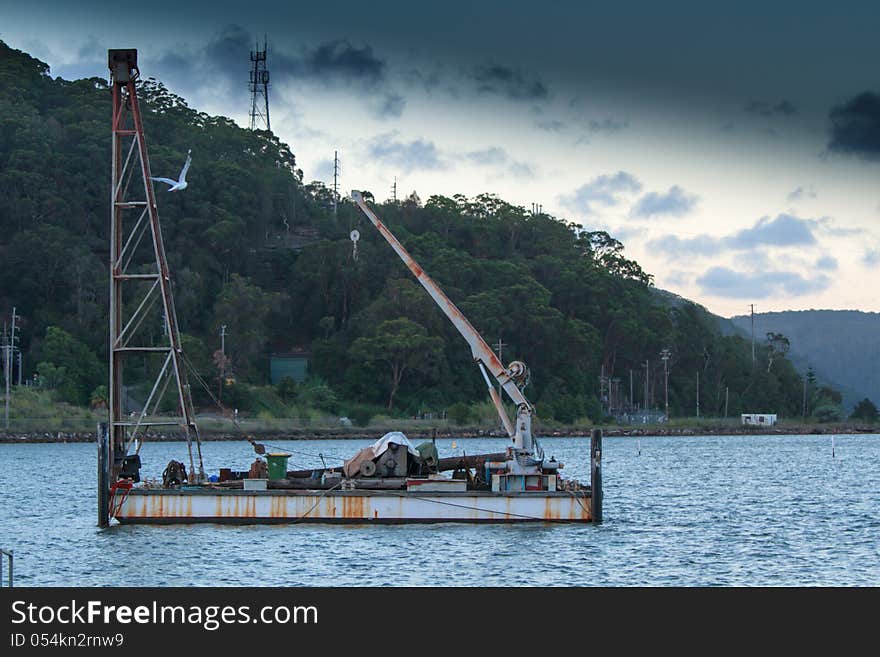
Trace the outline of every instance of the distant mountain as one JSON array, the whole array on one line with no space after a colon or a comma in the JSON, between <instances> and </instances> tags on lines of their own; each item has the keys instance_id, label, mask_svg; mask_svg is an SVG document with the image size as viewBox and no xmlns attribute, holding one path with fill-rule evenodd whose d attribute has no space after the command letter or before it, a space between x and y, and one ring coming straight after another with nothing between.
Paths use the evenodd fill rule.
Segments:
<instances>
[{"instance_id":1,"label":"distant mountain","mask_svg":"<svg viewBox=\"0 0 880 657\"><path fill-rule=\"evenodd\" d=\"M876 403L880 401L880 314L857 311L810 310L763 313L755 314L755 335L757 341L764 342L767 332L780 332L791 340L790 359L802 373L808 365L812 365L820 382L829 384L841 391L845 407L849 409L865 396ZM746 336L751 336L751 321L749 315L731 317L732 323Z\"/></svg>"}]
</instances>

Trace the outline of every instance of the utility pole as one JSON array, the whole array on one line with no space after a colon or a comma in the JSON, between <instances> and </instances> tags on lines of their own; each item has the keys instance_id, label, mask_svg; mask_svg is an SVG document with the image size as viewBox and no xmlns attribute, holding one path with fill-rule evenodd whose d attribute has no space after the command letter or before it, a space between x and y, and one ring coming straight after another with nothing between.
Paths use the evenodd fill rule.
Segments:
<instances>
[{"instance_id":1,"label":"utility pole","mask_svg":"<svg viewBox=\"0 0 880 657\"><path fill-rule=\"evenodd\" d=\"M803 397L802 416L805 420L806 416L806 407L807 385L807 376L808 375L804 374L803 381Z\"/></svg>"},{"instance_id":2,"label":"utility pole","mask_svg":"<svg viewBox=\"0 0 880 657\"><path fill-rule=\"evenodd\" d=\"M392 186L392 200L395 204L397 201L397 178L395 175L394 180L394 182Z\"/></svg>"},{"instance_id":3,"label":"utility pole","mask_svg":"<svg viewBox=\"0 0 880 657\"><path fill-rule=\"evenodd\" d=\"M13 307L12 316L11 331L9 339L5 345L4 361L5 383L5 429L9 428L10 387L12 375L12 354L15 342L16 307ZM4 328L4 338L5 336L5 326Z\"/></svg>"},{"instance_id":4,"label":"utility pole","mask_svg":"<svg viewBox=\"0 0 880 657\"><path fill-rule=\"evenodd\" d=\"M339 194L338 191L338 177L339 169L338 152L334 150L334 171L333 194L333 211L334 221L337 217L337 210Z\"/></svg>"},{"instance_id":5,"label":"utility pole","mask_svg":"<svg viewBox=\"0 0 880 657\"><path fill-rule=\"evenodd\" d=\"M649 362L650 361L646 360L644 365L645 369L645 390L644 401L645 405L644 408L646 412L649 407L649 398L648 394L649 390Z\"/></svg>"},{"instance_id":6,"label":"utility pole","mask_svg":"<svg viewBox=\"0 0 880 657\"><path fill-rule=\"evenodd\" d=\"M700 386L699 379L699 371L697 371L696 384L696 417L699 418L700 416L699 387Z\"/></svg>"},{"instance_id":7,"label":"utility pole","mask_svg":"<svg viewBox=\"0 0 880 657\"><path fill-rule=\"evenodd\" d=\"M755 335L754 316L754 304L751 304L751 325L752 359L752 364L754 368L756 361Z\"/></svg>"},{"instance_id":8,"label":"utility pole","mask_svg":"<svg viewBox=\"0 0 880 657\"><path fill-rule=\"evenodd\" d=\"M220 333L221 343L221 352L220 375L218 389L218 401L222 402L222 390L225 377L225 366L226 362L225 351L225 338L227 325L221 325Z\"/></svg>"},{"instance_id":9,"label":"utility pole","mask_svg":"<svg viewBox=\"0 0 880 657\"><path fill-rule=\"evenodd\" d=\"M729 386L725 386L725 415L724 413L725 420L728 416L728 412L729 390Z\"/></svg>"},{"instance_id":10,"label":"utility pole","mask_svg":"<svg viewBox=\"0 0 880 657\"><path fill-rule=\"evenodd\" d=\"M666 418L668 422L669 417L668 394L668 363L671 353L668 348L664 348L660 354L664 364L664 390L665 412Z\"/></svg>"},{"instance_id":11,"label":"utility pole","mask_svg":"<svg viewBox=\"0 0 880 657\"><path fill-rule=\"evenodd\" d=\"M17 385L20 386L22 385L22 353L20 348L18 351L18 372Z\"/></svg>"},{"instance_id":12,"label":"utility pole","mask_svg":"<svg viewBox=\"0 0 880 657\"><path fill-rule=\"evenodd\" d=\"M631 367L629 370L629 379L630 387L629 398L630 410L631 412L634 408L633 385L633 371Z\"/></svg>"}]
</instances>

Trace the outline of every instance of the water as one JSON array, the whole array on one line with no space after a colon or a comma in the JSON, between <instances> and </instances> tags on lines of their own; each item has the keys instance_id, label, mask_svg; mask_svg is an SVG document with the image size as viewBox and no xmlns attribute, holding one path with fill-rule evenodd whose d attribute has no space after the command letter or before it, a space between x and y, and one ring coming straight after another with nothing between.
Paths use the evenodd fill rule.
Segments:
<instances>
[{"instance_id":1,"label":"water","mask_svg":"<svg viewBox=\"0 0 880 657\"><path fill-rule=\"evenodd\" d=\"M640 448L636 438L604 438L604 523L600 525L469 525L465 524L356 526L301 524L286 526L226 526L204 525L96 527L95 481L96 449L92 444L0 444L0 547L15 549L16 586L152 586L541 585L562 586L627 585L880 585L880 435L847 435L837 437L833 459L830 436L727 436L642 438ZM350 456L367 441L327 440L272 443L294 453L292 467L318 467L317 454ZM544 439L545 451L565 463L564 474L589 481L588 438ZM209 442L203 447L208 473L225 466L246 470L255 455L244 442ZM156 443L143 446L143 476L158 477L171 457L189 463L183 443ZM441 455L498 451L507 444L500 439L458 440L454 451L450 440L437 440Z\"/></svg>"}]
</instances>

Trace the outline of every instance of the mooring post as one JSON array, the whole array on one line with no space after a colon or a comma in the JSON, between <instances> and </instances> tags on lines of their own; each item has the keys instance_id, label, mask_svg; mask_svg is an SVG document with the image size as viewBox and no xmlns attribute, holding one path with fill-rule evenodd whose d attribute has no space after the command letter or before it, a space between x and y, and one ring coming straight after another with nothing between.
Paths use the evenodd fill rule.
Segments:
<instances>
[{"instance_id":1,"label":"mooring post","mask_svg":"<svg viewBox=\"0 0 880 657\"><path fill-rule=\"evenodd\" d=\"M109 460L109 440L108 427L107 423L101 422L97 428L97 445L98 449L97 474L98 527L109 527L109 469L110 465Z\"/></svg>"},{"instance_id":2,"label":"mooring post","mask_svg":"<svg viewBox=\"0 0 880 657\"><path fill-rule=\"evenodd\" d=\"M602 488L601 465L602 437L602 429L593 429L591 436L591 500L592 522L602 522Z\"/></svg>"}]
</instances>

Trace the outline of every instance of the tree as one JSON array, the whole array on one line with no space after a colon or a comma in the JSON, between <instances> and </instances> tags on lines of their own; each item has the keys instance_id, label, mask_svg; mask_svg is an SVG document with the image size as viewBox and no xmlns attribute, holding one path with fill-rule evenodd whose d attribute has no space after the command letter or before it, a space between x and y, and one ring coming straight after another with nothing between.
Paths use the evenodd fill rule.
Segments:
<instances>
[{"instance_id":1,"label":"tree","mask_svg":"<svg viewBox=\"0 0 880 657\"><path fill-rule=\"evenodd\" d=\"M853 412L850 416L850 419L863 420L870 423L876 422L880 416L877 406L867 398L863 398L856 406Z\"/></svg>"},{"instance_id":2,"label":"tree","mask_svg":"<svg viewBox=\"0 0 880 657\"><path fill-rule=\"evenodd\" d=\"M214 306L215 323L218 329L221 324L227 324L229 337L226 342L228 362L223 364L227 366L231 363L235 370L237 376L253 382L258 382L265 379L268 339L268 322L270 313L277 302L278 295L266 292L254 285L247 278L233 273L229 281L221 291Z\"/></svg>"},{"instance_id":3,"label":"tree","mask_svg":"<svg viewBox=\"0 0 880 657\"><path fill-rule=\"evenodd\" d=\"M106 382L106 371L101 366L95 354L82 342L61 328L51 326L47 329L45 339L42 346L42 361L37 368L47 387L56 389L61 399L75 405L85 405L89 402L91 393L100 385Z\"/></svg>"},{"instance_id":4,"label":"tree","mask_svg":"<svg viewBox=\"0 0 880 657\"><path fill-rule=\"evenodd\" d=\"M449 407L447 410L447 415L456 425L461 426L468 424L474 418L474 413L471 405L463 402L457 402Z\"/></svg>"},{"instance_id":5,"label":"tree","mask_svg":"<svg viewBox=\"0 0 880 657\"><path fill-rule=\"evenodd\" d=\"M767 371L769 373L774 360L782 358L787 354L790 348L790 341L786 336L780 333L767 332L768 358L768 366Z\"/></svg>"},{"instance_id":6,"label":"tree","mask_svg":"<svg viewBox=\"0 0 880 657\"><path fill-rule=\"evenodd\" d=\"M436 371L437 363L442 353L443 339L436 337L429 337L424 327L404 317L382 322L376 329L372 336L358 338L352 345L350 350L351 356L368 364L383 363L387 368L389 390L387 408L392 409L395 396L404 377L410 374L420 373L430 378Z\"/></svg>"}]
</instances>

